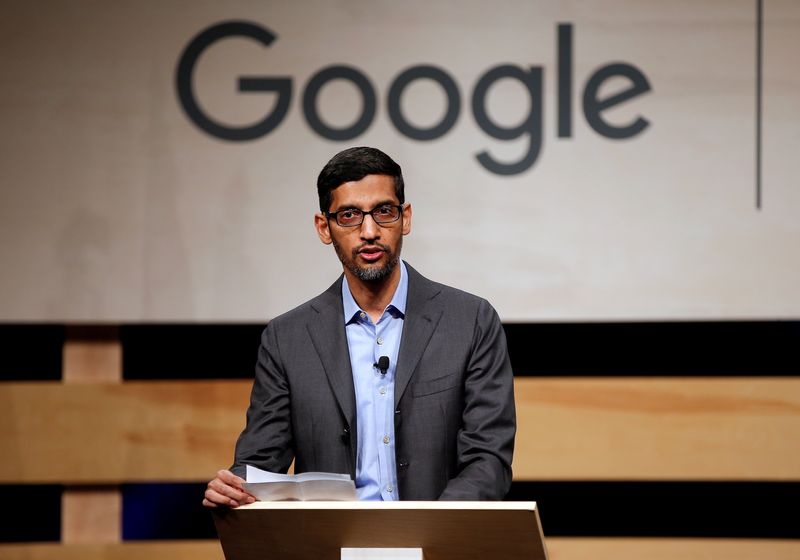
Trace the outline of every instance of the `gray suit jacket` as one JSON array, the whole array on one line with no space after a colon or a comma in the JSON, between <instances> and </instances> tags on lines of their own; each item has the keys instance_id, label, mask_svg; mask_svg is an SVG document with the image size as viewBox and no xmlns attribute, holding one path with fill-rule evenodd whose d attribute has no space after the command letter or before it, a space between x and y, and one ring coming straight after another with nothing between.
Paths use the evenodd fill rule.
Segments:
<instances>
[{"instance_id":1,"label":"gray suit jacket","mask_svg":"<svg viewBox=\"0 0 800 560\"><path fill-rule=\"evenodd\" d=\"M511 485L511 466L516 426L512 375L504 333L496 312L486 300L428 280L408 265L408 298L395 381L395 447L399 497L405 500L502 500ZM246 427L237 441L233 471L243 478L245 463L273 472L286 472L294 457L296 472L318 471L348 473L355 478L356 452L356 403L343 315L340 278L321 295L270 322L262 334Z\"/></svg>"}]
</instances>

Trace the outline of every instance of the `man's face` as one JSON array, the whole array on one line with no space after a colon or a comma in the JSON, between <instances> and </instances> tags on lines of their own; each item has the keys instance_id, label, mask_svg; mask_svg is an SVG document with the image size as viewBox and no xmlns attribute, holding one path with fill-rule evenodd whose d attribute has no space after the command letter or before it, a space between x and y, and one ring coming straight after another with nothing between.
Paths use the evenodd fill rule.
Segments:
<instances>
[{"instance_id":1,"label":"man's face","mask_svg":"<svg viewBox=\"0 0 800 560\"><path fill-rule=\"evenodd\" d=\"M399 220L388 224L377 224L371 216L365 214L363 223L358 226L347 227L338 225L334 218L329 219L322 213L315 215L315 226L322 243L333 245L339 258L347 272L365 282L378 282L390 276L398 263L402 245L402 236L410 233L411 219L411 204L406 204ZM383 204L398 205L399 201L396 196L393 177L382 175L368 175L360 180L344 183L332 191L332 199L329 211L334 212L349 209L356 209L366 213Z\"/></svg>"}]
</instances>

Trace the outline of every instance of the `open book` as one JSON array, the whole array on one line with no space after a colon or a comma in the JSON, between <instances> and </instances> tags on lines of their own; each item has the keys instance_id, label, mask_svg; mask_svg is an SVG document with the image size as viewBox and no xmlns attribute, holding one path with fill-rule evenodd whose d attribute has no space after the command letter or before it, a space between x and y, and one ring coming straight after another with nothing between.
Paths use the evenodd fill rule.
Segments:
<instances>
[{"instance_id":1,"label":"open book","mask_svg":"<svg viewBox=\"0 0 800 560\"><path fill-rule=\"evenodd\" d=\"M244 490L251 494L261 501L269 501L292 500L298 501L321 500L357 500L355 486L353 481L348 474L341 474L317 472L309 472L293 475L273 473L246 465L246 481L243 485Z\"/></svg>"}]
</instances>

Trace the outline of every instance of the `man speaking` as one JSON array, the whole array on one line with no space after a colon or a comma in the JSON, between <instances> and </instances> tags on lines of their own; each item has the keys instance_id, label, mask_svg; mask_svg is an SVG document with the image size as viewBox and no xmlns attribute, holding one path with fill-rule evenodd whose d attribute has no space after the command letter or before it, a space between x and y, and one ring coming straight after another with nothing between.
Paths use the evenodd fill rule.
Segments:
<instances>
[{"instance_id":1,"label":"man speaking","mask_svg":"<svg viewBox=\"0 0 800 560\"><path fill-rule=\"evenodd\" d=\"M294 459L296 472L349 473L354 479L359 500L500 500L510 488L515 429L513 381L503 328L495 311L486 300L428 280L400 259L402 240L411 231L412 207L405 200L401 167L380 150L359 146L336 154L320 172L317 184L320 208L313 221L321 242L332 245L343 266L343 275L322 294L270 322L262 334L246 426L236 445L234 465L209 482L203 503L208 507L241 505L255 500L241 488L246 464L274 472L286 472Z\"/></svg>"}]
</instances>

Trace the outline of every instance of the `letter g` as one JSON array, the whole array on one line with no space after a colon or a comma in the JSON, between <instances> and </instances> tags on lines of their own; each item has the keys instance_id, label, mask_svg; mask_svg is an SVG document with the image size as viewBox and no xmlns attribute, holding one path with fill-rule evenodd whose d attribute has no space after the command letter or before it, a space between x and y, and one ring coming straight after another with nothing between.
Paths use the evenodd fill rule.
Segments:
<instances>
[{"instance_id":1,"label":"letter g","mask_svg":"<svg viewBox=\"0 0 800 560\"><path fill-rule=\"evenodd\" d=\"M238 90L242 92L276 92L278 96L274 109L264 119L250 126L236 127L223 125L207 116L198 105L193 89L193 73L198 59L205 49L220 39L235 36L248 37L268 46L276 39L276 35L264 27L248 22L240 21L229 21L213 25L199 33L186 47L180 57L176 74L176 89L179 100L188 117L200 128L206 132L221 139L233 141L243 141L256 139L269 133L279 125L288 112L292 90L291 78L240 77Z\"/></svg>"}]
</instances>

